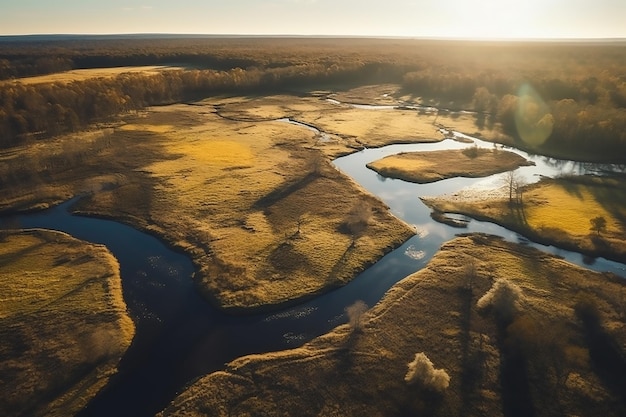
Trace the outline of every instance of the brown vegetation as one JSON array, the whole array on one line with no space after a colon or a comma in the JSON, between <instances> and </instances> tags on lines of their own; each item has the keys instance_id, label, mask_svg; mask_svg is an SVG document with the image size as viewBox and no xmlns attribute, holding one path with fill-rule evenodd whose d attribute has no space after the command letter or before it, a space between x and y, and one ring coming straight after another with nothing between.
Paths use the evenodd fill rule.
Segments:
<instances>
[{"instance_id":1,"label":"brown vegetation","mask_svg":"<svg viewBox=\"0 0 626 417\"><path fill-rule=\"evenodd\" d=\"M535 250L483 235L469 235L446 242L427 267L395 285L364 317L362 331L354 339L349 325L345 325L295 350L243 357L230 363L225 370L208 375L194 383L163 412L162 416L291 415L314 416L379 416L402 415L447 416L519 416L511 407L520 405L513 397L526 389L528 402L522 408L539 417L561 415L622 415L626 407L615 374L593 358L597 351L613 351L619 358L626 340L626 326L621 303L626 294L626 286L622 278L591 272ZM422 352L449 376L449 385L444 392L420 384L406 384L407 364L414 359L416 351ZM502 296L506 291L491 300L500 312L507 312L506 322L494 320L494 311L478 307L477 303L496 282L506 282L501 288L517 288L516 296ZM593 302L600 321L587 324L575 313L582 293ZM448 380L441 375L439 388ZM519 308L509 308L511 303L519 304ZM433 376L434 371L419 374Z\"/></svg>"},{"instance_id":2,"label":"brown vegetation","mask_svg":"<svg viewBox=\"0 0 626 417\"><path fill-rule=\"evenodd\" d=\"M364 39L247 39L206 38L202 39L153 39L60 41L43 47L37 44L4 44L0 50L0 77L8 78L73 69L137 65L159 65L175 63L186 66L187 70L165 72L157 74L124 74L112 79L93 79L60 84L24 85L20 83L0 84L0 135L3 147L21 143L31 137L48 137L59 132L75 131L88 123L149 106L204 97L218 93L245 94L294 90L301 91L328 86L349 86L388 82L402 84L402 90L396 97L408 104L420 103L450 109L474 109L476 128L500 128L504 134L498 141L515 141L518 146L538 152L559 155L572 159L624 161L623 152L626 141L626 85L621 71L624 44L619 42L595 43L558 42L514 43Z\"/></svg>"},{"instance_id":3,"label":"brown vegetation","mask_svg":"<svg viewBox=\"0 0 626 417\"><path fill-rule=\"evenodd\" d=\"M326 124L332 125L335 116L345 120L345 109L320 99L281 96L261 98L218 98L187 105L161 106L136 116L128 117L126 122L92 134L59 137L52 140L0 152L0 181L7 191L1 204L6 209L26 208L55 202L80 193L90 194L79 207L82 212L116 218L157 234L192 257L200 272L196 276L200 289L218 306L229 310L261 309L297 300L346 283L359 272L412 235L414 231L388 213L387 208L330 165L329 157L348 152L359 145L356 139L336 137L331 141L322 141L310 129L273 119L290 115L306 121L325 113ZM402 126L408 115L398 113L385 116ZM379 135L358 136L359 142L383 141ZM411 126L429 123L411 118ZM257 121L249 121L249 114L256 114ZM390 143L398 136L386 136Z\"/></svg>"},{"instance_id":4,"label":"brown vegetation","mask_svg":"<svg viewBox=\"0 0 626 417\"><path fill-rule=\"evenodd\" d=\"M88 244L58 232L32 230L4 232L4 240L0 246L0 389L0 414L4 416L67 416L76 414L106 383L109 377L116 372L118 362L129 345L134 334L134 326L126 312L126 306L122 298L121 282L118 263L103 246Z\"/></svg>"},{"instance_id":5,"label":"brown vegetation","mask_svg":"<svg viewBox=\"0 0 626 417\"><path fill-rule=\"evenodd\" d=\"M577 251L593 256L600 256L620 261L626 258L626 187L624 178L620 176L612 177L576 176L554 179L544 178L538 183L519 188L509 188L507 178L506 192L492 198L486 198L484 193L478 194L477 198L456 198L452 196L443 196L434 198L422 197L422 201L437 212L464 214L477 219L492 221L525 235L534 240L551 244ZM597 218L604 218L597 227L593 225ZM511 200L512 196L517 196L515 200Z\"/></svg>"},{"instance_id":6,"label":"brown vegetation","mask_svg":"<svg viewBox=\"0 0 626 417\"><path fill-rule=\"evenodd\" d=\"M526 160L515 153L504 151L470 147L464 150L454 150L423 152L413 152L391 155L368 164L367 167L386 177L395 178L418 183L427 183L458 176L467 177L482 177L514 169L520 166L531 164Z\"/></svg>"}]
</instances>

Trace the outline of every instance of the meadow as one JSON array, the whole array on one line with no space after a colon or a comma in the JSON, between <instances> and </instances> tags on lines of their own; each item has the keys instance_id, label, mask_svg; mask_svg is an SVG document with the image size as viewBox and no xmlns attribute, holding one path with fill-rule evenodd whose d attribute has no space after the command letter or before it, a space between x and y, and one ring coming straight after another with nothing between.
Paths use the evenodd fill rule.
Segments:
<instances>
[{"instance_id":1,"label":"meadow","mask_svg":"<svg viewBox=\"0 0 626 417\"><path fill-rule=\"evenodd\" d=\"M464 214L477 219L485 219L505 226L538 241L580 251L590 256L600 256L620 261L626 258L626 235L625 210L626 185L622 176L602 178L590 176L577 176L553 179L545 178L537 183L523 187L521 202L511 202L506 192L491 197L454 199L447 196L421 199L436 212ZM604 219L604 226L598 229L591 220L598 218Z\"/></svg>"},{"instance_id":2,"label":"meadow","mask_svg":"<svg viewBox=\"0 0 626 417\"><path fill-rule=\"evenodd\" d=\"M155 66L130 66L107 68L100 68L78 69L70 70L62 72L13 79L4 81L7 83L17 83L25 85L56 83L64 84L100 78L114 78L122 74L140 73L144 75L154 75L161 71L170 70L179 70L183 69L179 67L161 66Z\"/></svg>"},{"instance_id":3,"label":"meadow","mask_svg":"<svg viewBox=\"0 0 626 417\"><path fill-rule=\"evenodd\" d=\"M600 347L589 338L589 328L576 317L591 312L600 322L598 331L610 337L610 344L623 345L625 321L621 304L626 296L626 289L621 278L594 273L551 256L488 236L468 235L447 242L425 268L396 284L377 305L367 311L355 322L343 325L299 348L282 352L246 356L230 363L224 370L207 375L188 387L160 416L295 415L311 416L322 415L362 416L424 415L429 416L487 415L495 416L525 415L548 416L566 414L620 416L625 411L618 380L626 362L598 362L598 355L608 355L606 346ZM426 381L407 382L408 365L417 353L425 353L435 368L444 370L449 379L449 385L434 387ZM479 302L501 279L515 289L488 307Z\"/></svg>"},{"instance_id":4,"label":"meadow","mask_svg":"<svg viewBox=\"0 0 626 417\"><path fill-rule=\"evenodd\" d=\"M75 213L111 218L155 235L193 259L197 288L213 305L229 313L244 314L292 305L341 286L416 233L415 228L394 217L383 203L333 166L334 157L389 144L441 141L452 130L545 155L556 155L581 161L625 162L626 83L623 72L624 43L510 43L377 39L215 39L54 40L47 44L0 44L0 215L43 209L80 195ZM626 369L624 358L624 282L619 277L591 272L542 253L483 235L465 235L445 244L426 268L400 282L370 311L297 349L243 357L192 384L162 415L433 415L624 415L626 401L620 379ZM133 325L124 308L117 263L105 249L50 231L19 231L10 223L0 231L1 336L0 382L6 388L0 414L75 415L106 382L133 337ZM626 244L624 179L618 176L553 178L516 190L516 202L506 198L422 199L438 213L454 212L493 221L539 241L557 244L589 255L624 260ZM381 173L420 182L461 175L477 176L509 170L525 162L507 152L473 149L397 156L377 162ZM407 377L407 368L421 351L449 378L436 386ZM503 304L492 301L503 293Z\"/></svg>"},{"instance_id":5,"label":"meadow","mask_svg":"<svg viewBox=\"0 0 626 417\"><path fill-rule=\"evenodd\" d=\"M0 247L0 379L0 414L5 415L59 416L76 415L117 371L118 362L131 343L134 333L134 324L125 309L117 260L102 246L86 243L59 232L36 230L14 232L4 230Z\"/></svg>"},{"instance_id":6,"label":"meadow","mask_svg":"<svg viewBox=\"0 0 626 417\"><path fill-rule=\"evenodd\" d=\"M463 150L457 150L401 153L389 156L366 165L384 177L396 178L411 182L422 183L433 182L458 176L467 177L482 177L513 170L529 163L523 157L511 152L470 147Z\"/></svg>"}]
</instances>

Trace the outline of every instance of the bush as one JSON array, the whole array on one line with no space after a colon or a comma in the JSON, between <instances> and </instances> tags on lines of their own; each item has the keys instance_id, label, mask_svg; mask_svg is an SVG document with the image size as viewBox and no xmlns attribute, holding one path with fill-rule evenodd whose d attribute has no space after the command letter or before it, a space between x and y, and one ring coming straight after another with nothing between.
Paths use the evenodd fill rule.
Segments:
<instances>
[{"instance_id":1,"label":"bush","mask_svg":"<svg viewBox=\"0 0 626 417\"><path fill-rule=\"evenodd\" d=\"M477 303L477 307L483 310L491 307L498 318L504 321L510 321L521 309L521 302L523 299L523 294L520 287L506 279L501 278L496 280L490 290L481 297Z\"/></svg>"},{"instance_id":2,"label":"bush","mask_svg":"<svg viewBox=\"0 0 626 417\"><path fill-rule=\"evenodd\" d=\"M362 328L363 316L368 308L367 304L361 300L358 300L351 305L345 308L345 311L348 317L349 325L352 331L360 331Z\"/></svg>"},{"instance_id":3,"label":"bush","mask_svg":"<svg viewBox=\"0 0 626 417\"><path fill-rule=\"evenodd\" d=\"M450 377L444 369L435 369L430 359L422 352L415 354L415 359L411 362L408 363L408 371L404 379L408 383L419 383L425 388L431 389L438 392L443 392L449 387Z\"/></svg>"}]
</instances>

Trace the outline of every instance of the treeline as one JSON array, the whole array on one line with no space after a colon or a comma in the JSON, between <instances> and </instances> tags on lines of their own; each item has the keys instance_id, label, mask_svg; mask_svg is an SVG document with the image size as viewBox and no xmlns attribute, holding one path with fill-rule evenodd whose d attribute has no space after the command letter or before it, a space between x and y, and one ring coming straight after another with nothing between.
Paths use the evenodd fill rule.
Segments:
<instances>
[{"instance_id":1,"label":"treeline","mask_svg":"<svg viewBox=\"0 0 626 417\"><path fill-rule=\"evenodd\" d=\"M40 84L0 83L0 148L14 146L32 138L43 138L78 130L93 122L105 120L115 115L141 109L147 106L167 104L206 97L212 94L229 93L235 94L266 93L318 85L323 83L346 84L389 81L387 77L394 72L384 64L351 62L340 66L335 64L328 66L318 64L266 69L255 68L247 70L236 68L229 71L203 70L179 70L163 71L155 74L139 73L124 73L112 78L98 78L66 83L44 83Z\"/></svg>"},{"instance_id":2,"label":"treeline","mask_svg":"<svg viewBox=\"0 0 626 417\"><path fill-rule=\"evenodd\" d=\"M106 36L59 38L43 39L36 37L29 41L23 39L13 42L0 42L0 80L48 74L73 69L173 64L195 69L229 70L235 68L276 68L310 64L332 65L346 62L386 62L405 65L413 54L406 55L406 46L396 45L389 50L384 40L311 38L254 38L236 37L232 38L212 37L152 37L126 35L130 37Z\"/></svg>"},{"instance_id":3,"label":"treeline","mask_svg":"<svg viewBox=\"0 0 626 417\"><path fill-rule=\"evenodd\" d=\"M465 61L456 56L445 62L437 61L433 65L405 73L402 83L405 93L421 97L431 104L454 109L472 109L478 112L477 119L478 124L500 125L504 133L516 139L517 145L541 153L545 152L566 157L591 160L598 159L622 162L626 161L626 67L622 62L626 48L625 44L607 45L584 44L547 47L526 51L519 46L511 48L520 54L515 61L508 50L504 56L497 56L488 64L478 64L475 58L464 56ZM520 118L530 125L523 128L548 131L549 135L546 141L538 144L524 142ZM533 92L532 100L527 99L530 88Z\"/></svg>"},{"instance_id":4,"label":"treeline","mask_svg":"<svg viewBox=\"0 0 626 417\"><path fill-rule=\"evenodd\" d=\"M22 76L68 69L136 65L173 64L187 68L183 71L168 71L157 75L124 74L112 79L98 79L60 84L23 85L17 82L0 82L0 146L10 146L33 136L43 137L74 130L94 121L147 106L198 98L217 93L261 93L329 86L339 89L367 83L391 82L401 84L404 94L419 98L426 104L452 109L474 109L477 113L477 125L499 125L504 133L518 140L518 145L542 153L547 152L577 159L608 159L623 163L626 158L626 67L623 60L626 50L625 42L556 42L552 43L431 41L402 39L252 38L192 37L154 38L94 38L13 43L0 42L0 76ZM550 133L548 139L539 145L524 143L516 118L524 110L525 123ZM522 86L530 86L538 98L533 104L525 96Z\"/></svg>"}]
</instances>

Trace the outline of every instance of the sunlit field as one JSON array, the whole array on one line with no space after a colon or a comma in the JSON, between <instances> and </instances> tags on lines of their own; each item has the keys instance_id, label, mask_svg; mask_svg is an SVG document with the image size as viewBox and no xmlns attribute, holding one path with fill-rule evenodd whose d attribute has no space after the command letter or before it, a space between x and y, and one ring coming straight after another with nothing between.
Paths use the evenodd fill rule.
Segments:
<instances>
[{"instance_id":1,"label":"sunlit field","mask_svg":"<svg viewBox=\"0 0 626 417\"><path fill-rule=\"evenodd\" d=\"M624 324L620 317L619 303L626 295L626 288L620 283L533 250L526 250L495 238L473 236L458 238L446 243L427 267L394 286L379 303L362 317L358 327L344 325L300 348L283 352L247 356L232 362L225 369L200 379L179 396L160 416L184 416L190 410L201 410L202 415L226 415L222 410L243 414L277 415L281 413L355 416L368 415L428 414L434 411L443 416L486 414L500 415L503 401L507 407L536 407L551 413L556 409L566 412L614 412L603 399L608 394L588 366L590 347L581 332L570 325L581 302L596 303L606 326L615 329L616 342L624 344ZM444 369L450 380L443 392L406 383L407 365L418 352L424 352L436 368ZM477 303L499 278L518 290L508 330L500 328L497 308L481 309ZM502 375L501 361L521 354L526 367L521 375L517 369ZM516 378L520 378L527 386L529 397L519 396ZM519 346L519 352L508 352L503 337ZM587 300L580 298L583 291Z\"/></svg>"},{"instance_id":2,"label":"sunlit field","mask_svg":"<svg viewBox=\"0 0 626 417\"><path fill-rule=\"evenodd\" d=\"M436 198L422 198L428 205L441 212L463 213L481 219L489 219L540 239L615 259L623 259L626 254L626 226L624 220L626 213L624 202L626 198L626 186L623 178L604 179L589 177L573 177L561 179L546 179L524 189L521 204L511 203L507 196L496 199L450 199L445 196ZM596 230L593 226L592 219L602 217L606 223L602 230Z\"/></svg>"},{"instance_id":3,"label":"sunlit field","mask_svg":"<svg viewBox=\"0 0 626 417\"><path fill-rule=\"evenodd\" d=\"M47 40L41 43L0 43L0 383L0 416L77 415L103 386L120 387L148 374L166 395L158 399L161 415L460 416L539 417L596 415L625 416L626 327L624 279L597 266L626 259L626 178L601 167L626 163L626 86L623 41L571 42L512 42L353 38L225 37L159 39ZM198 305L210 303L219 319L199 335L194 309L165 324L190 340L172 357L163 343L163 364L190 380L178 383L158 378L160 370L118 366L136 331L123 298L119 264L104 246L80 241L57 231L21 230L13 216L24 216L77 197L72 214L111 219L150 234L191 260ZM274 352L251 349L232 314L251 326L263 314L282 314L309 300L333 318L315 319L326 334L311 340L307 329L288 351ZM356 153L355 159L387 151L386 145L442 142L446 138L469 142L464 133L493 143L445 151L448 141L437 144L438 151L394 154L360 167L376 185L349 177L337 157ZM435 220L459 228L469 224L449 212L493 222L534 242L550 244L581 258L583 268L529 247L484 234L460 234ZM530 163L505 146L573 165L598 167L600 175L557 175L530 185L513 175L516 168ZM457 177L484 177L508 171L511 181L488 190L466 188L435 198L418 195L417 186L385 177L426 184ZM253 353L226 364L203 342L219 338L219 349ZM285 323L298 313L276 319L277 343L292 343ZM397 281L370 310L356 296L380 294ZM131 359L141 358L152 341L138 340ZM368 273L365 285L351 280L399 247ZM102 397L127 409L115 388ZM145 272L146 285L164 289ZM430 220L419 199L434 210Z\"/></svg>"},{"instance_id":4,"label":"sunlit field","mask_svg":"<svg viewBox=\"0 0 626 417\"><path fill-rule=\"evenodd\" d=\"M126 305L122 297L119 265L105 247L82 242L61 233L41 230L24 232L2 232L0 248L0 354L3 359L0 363L0 375L11 377L0 381L0 413L4 415L75 415L107 382L108 378L116 372L118 362L130 344L134 333L134 325L126 311Z\"/></svg>"},{"instance_id":5,"label":"sunlit field","mask_svg":"<svg viewBox=\"0 0 626 417\"><path fill-rule=\"evenodd\" d=\"M69 83L77 81L82 81L100 78L113 78L121 74L139 73L146 75L152 75L157 74L162 71L171 70L178 70L182 69L181 67L169 66L162 66L153 65L149 66L130 66L107 68L76 69L63 72L37 76L18 78L5 81L0 81L0 83L18 83L26 85L57 83Z\"/></svg>"},{"instance_id":6,"label":"sunlit field","mask_svg":"<svg viewBox=\"0 0 626 417\"><path fill-rule=\"evenodd\" d=\"M386 177L397 178L412 182L425 183L437 181L458 176L467 177L480 177L492 175L496 173L513 170L528 163L524 158L514 153L505 151L473 148L471 147L464 150L435 151L429 152L415 152L395 154L373 162L366 166L371 169Z\"/></svg>"}]
</instances>

